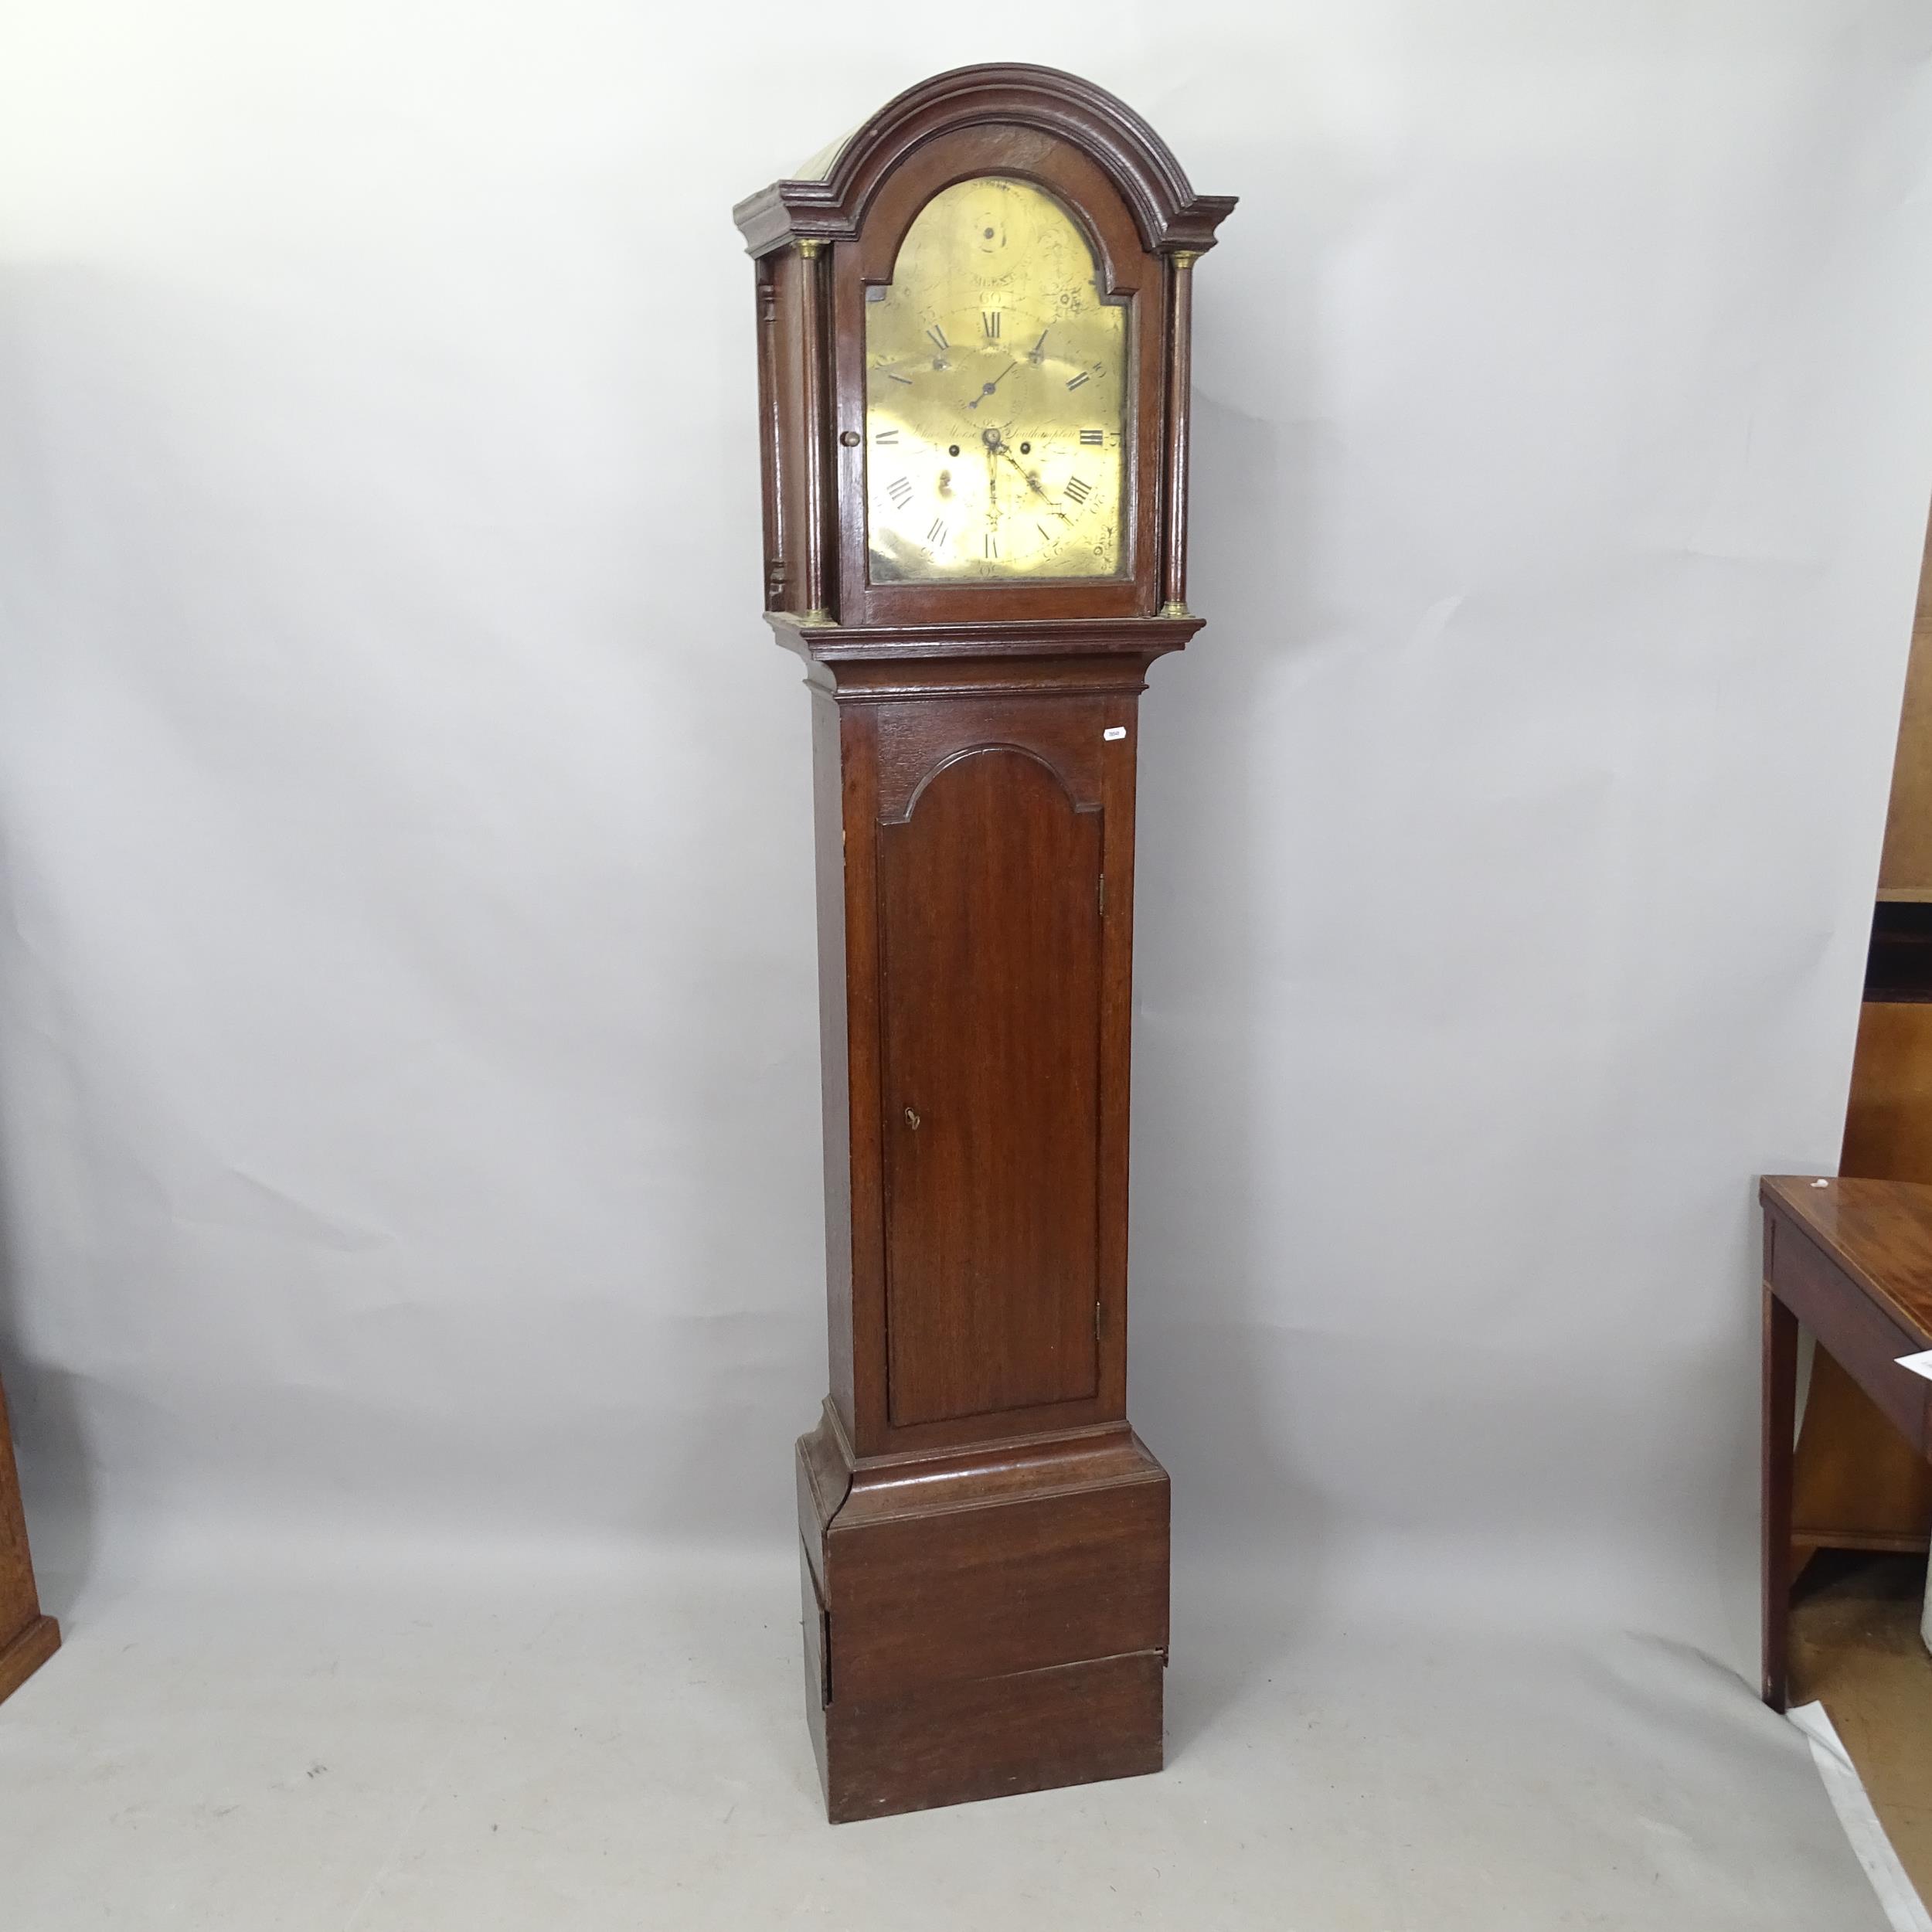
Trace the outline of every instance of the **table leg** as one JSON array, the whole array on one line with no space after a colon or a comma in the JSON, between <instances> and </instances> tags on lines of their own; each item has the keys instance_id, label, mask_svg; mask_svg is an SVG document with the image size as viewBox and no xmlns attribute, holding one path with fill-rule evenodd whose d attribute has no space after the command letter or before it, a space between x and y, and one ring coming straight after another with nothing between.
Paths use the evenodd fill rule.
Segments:
<instances>
[{"instance_id":1,"label":"table leg","mask_svg":"<svg viewBox=\"0 0 1932 1932\"><path fill-rule=\"evenodd\" d=\"M1763 1700L1774 1710L1784 1711L1787 1702L1789 1608L1794 1572L1791 1543L1794 1417L1798 1332L1797 1318L1766 1285L1763 1291L1763 1423L1762 1478Z\"/></svg>"}]
</instances>

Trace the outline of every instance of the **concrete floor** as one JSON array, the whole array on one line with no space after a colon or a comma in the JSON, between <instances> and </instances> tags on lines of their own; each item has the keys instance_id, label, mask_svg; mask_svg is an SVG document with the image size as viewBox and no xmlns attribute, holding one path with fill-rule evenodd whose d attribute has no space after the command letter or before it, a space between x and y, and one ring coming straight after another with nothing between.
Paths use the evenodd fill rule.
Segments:
<instances>
[{"instance_id":1,"label":"concrete floor","mask_svg":"<svg viewBox=\"0 0 1932 1932\"><path fill-rule=\"evenodd\" d=\"M1812 1560L1794 1596L1792 1627L1791 1680L1793 1704L1815 1699L1822 1702L1859 1770L1882 1825L1921 1898L1932 1900L1932 1661L1919 1631L1927 1577L1924 1557L1861 1556L1827 1551Z\"/></svg>"},{"instance_id":2,"label":"concrete floor","mask_svg":"<svg viewBox=\"0 0 1932 1932\"><path fill-rule=\"evenodd\" d=\"M1164 1775L839 1828L824 1824L801 1712L794 1573L787 1560L683 1557L640 1576L270 1587L206 1578L95 1589L69 1613L67 1648L0 1711L0 1919L9 1932L181 1927L204 1932L410 1932L801 1928L1205 1932L1549 1932L1560 1926L1722 1932L1883 1932L1884 1921L1794 1730L1764 1710L1739 1677L1678 1646L1621 1636L1563 1648L1402 1632L1285 1628L1264 1586L1189 1594L1178 1603Z\"/></svg>"}]
</instances>

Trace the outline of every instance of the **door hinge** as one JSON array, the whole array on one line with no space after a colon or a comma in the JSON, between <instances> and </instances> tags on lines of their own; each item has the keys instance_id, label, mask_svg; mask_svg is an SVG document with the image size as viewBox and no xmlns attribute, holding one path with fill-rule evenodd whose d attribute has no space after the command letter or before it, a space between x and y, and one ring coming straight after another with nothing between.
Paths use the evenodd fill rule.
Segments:
<instances>
[{"instance_id":1,"label":"door hinge","mask_svg":"<svg viewBox=\"0 0 1932 1932\"><path fill-rule=\"evenodd\" d=\"M1100 913L1104 917L1106 909L1106 883L1104 873L1099 876L1098 889L1098 903Z\"/></svg>"},{"instance_id":2,"label":"door hinge","mask_svg":"<svg viewBox=\"0 0 1932 1932\"><path fill-rule=\"evenodd\" d=\"M1100 1338L1102 1332L1103 1312L1101 1302L1097 1299L1094 1305L1094 1325L1095 1338L1097 1342Z\"/></svg>"}]
</instances>

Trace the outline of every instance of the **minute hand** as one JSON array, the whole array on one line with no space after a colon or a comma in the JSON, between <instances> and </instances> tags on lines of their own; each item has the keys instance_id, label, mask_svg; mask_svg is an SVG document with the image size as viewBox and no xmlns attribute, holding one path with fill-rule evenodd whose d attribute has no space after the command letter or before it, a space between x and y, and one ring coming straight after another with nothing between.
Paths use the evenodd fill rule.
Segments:
<instances>
[{"instance_id":1,"label":"minute hand","mask_svg":"<svg viewBox=\"0 0 1932 1932\"><path fill-rule=\"evenodd\" d=\"M999 384L1018 365L1017 359L1009 362L999 376L982 385L980 395L972 399L966 406L971 410L976 410L985 398L995 393Z\"/></svg>"}]
</instances>

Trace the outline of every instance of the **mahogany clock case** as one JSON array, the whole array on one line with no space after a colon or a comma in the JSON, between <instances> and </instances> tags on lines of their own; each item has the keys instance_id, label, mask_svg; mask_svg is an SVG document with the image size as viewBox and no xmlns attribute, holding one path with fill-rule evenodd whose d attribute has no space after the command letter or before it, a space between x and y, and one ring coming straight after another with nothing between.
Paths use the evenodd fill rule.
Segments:
<instances>
[{"instance_id":1,"label":"mahogany clock case","mask_svg":"<svg viewBox=\"0 0 1932 1932\"><path fill-rule=\"evenodd\" d=\"M909 90L842 145L821 176L776 183L735 211L755 265L767 618L804 662L812 699L831 1392L797 1455L808 1711L832 1818L841 1820L1160 1768L1168 1629L1168 1479L1126 1420L1128 1143L1136 717L1148 665L1199 629L1184 600L1191 269L1233 202L1197 196L1157 135L1114 97L1070 75L1006 65L961 70ZM1058 198L1087 235L1106 294L1128 305L1131 438L1124 453L1120 571L1111 578L872 583L867 576L865 292L890 280L900 240L934 196L982 175L1030 181Z\"/></svg>"}]
</instances>

